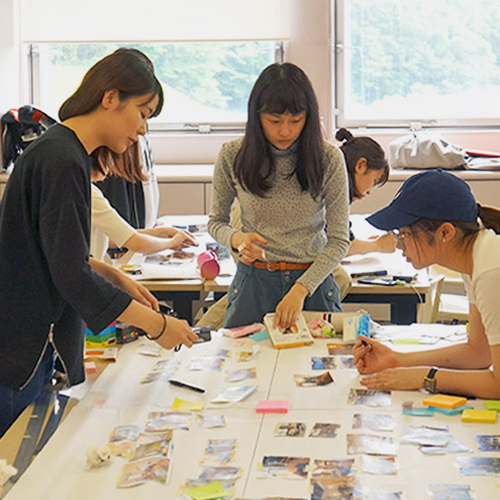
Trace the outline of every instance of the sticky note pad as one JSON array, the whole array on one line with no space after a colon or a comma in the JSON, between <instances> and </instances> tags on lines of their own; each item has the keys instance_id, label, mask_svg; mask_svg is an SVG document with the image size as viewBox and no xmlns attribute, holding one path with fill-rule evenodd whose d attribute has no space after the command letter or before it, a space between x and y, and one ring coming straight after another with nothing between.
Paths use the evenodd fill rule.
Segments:
<instances>
[{"instance_id":1,"label":"sticky note pad","mask_svg":"<svg viewBox=\"0 0 500 500\"><path fill-rule=\"evenodd\" d=\"M429 408L431 408L436 412L437 412L450 416L460 414L466 409L473 409L473 407L469 405L462 405L455 408L450 409L435 407L430 406Z\"/></svg>"},{"instance_id":2,"label":"sticky note pad","mask_svg":"<svg viewBox=\"0 0 500 500\"><path fill-rule=\"evenodd\" d=\"M493 410L485 410L467 409L463 411L461 420L464 422L487 423L495 423L497 419L497 412Z\"/></svg>"},{"instance_id":3,"label":"sticky note pad","mask_svg":"<svg viewBox=\"0 0 500 500\"><path fill-rule=\"evenodd\" d=\"M199 411L203 410L204 404L204 400L196 401L189 401L183 400L177 397L175 397L174 401L171 408L172 411Z\"/></svg>"},{"instance_id":4,"label":"sticky note pad","mask_svg":"<svg viewBox=\"0 0 500 500\"><path fill-rule=\"evenodd\" d=\"M256 407L256 413L288 413L290 406L290 400L260 400Z\"/></svg>"},{"instance_id":5,"label":"sticky note pad","mask_svg":"<svg viewBox=\"0 0 500 500\"><path fill-rule=\"evenodd\" d=\"M223 488L221 484L217 481L204 486L188 490L185 493L190 497L195 500L214 500L220 498L225 498L229 496L229 492Z\"/></svg>"},{"instance_id":6,"label":"sticky note pad","mask_svg":"<svg viewBox=\"0 0 500 500\"><path fill-rule=\"evenodd\" d=\"M485 406L487 410L494 410L498 412L500 411L500 400L485 400Z\"/></svg>"},{"instance_id":7,"label":"sticky note pad","mask_svg":"<svg viewBox=\"0 0 500 500\"><path fill-rule=\"evenodd\" d=\"M258 342L269 339L269 336L267 330L263 330L263 331L252 334L249 337Z\"/></svg>"},{"instance_id":8,"label":"sticky note pad","mask_svg":"<svg viewBox=\"0 0 500 500\"><path fill-rule=\"evenodd\" d=\"M467 404L467 400L465 397L455 396L440 394L436 394L429 397L423 401L423 404L430 406L448 409L451 409Z\"/></svg>"},{"instance_id":9,"label":"sticky note pad","mask_svg":"<svg viewBox=\"0 0 500 500\"><path fill-rule=\"evenodd\" d=\"M415 416L430 417L434 415L434 409L430 408L405 407L403 407L402 410L403 415L411 416Z\"/></svg>"},{"instance_id":10,"label":"sticky note pad","mask_svg":"<svg viewBox=\"0 0 500 500\"><path fill-rule=\"evenodd\" d=\"M413 338L400 338L398 339L392 339L392 343L395 345L416 345L420 344L419 339Z\"/></svg>"}]
</instances>

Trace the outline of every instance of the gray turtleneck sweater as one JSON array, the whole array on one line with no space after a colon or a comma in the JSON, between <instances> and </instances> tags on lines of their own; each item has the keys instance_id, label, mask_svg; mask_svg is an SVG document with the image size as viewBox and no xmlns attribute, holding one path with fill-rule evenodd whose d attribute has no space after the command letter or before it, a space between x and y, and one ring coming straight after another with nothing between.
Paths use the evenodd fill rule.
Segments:
<instances>
[{"instance_id":1,"label":"gray turtleneck sweater","mask_svg":"<svg viewBox=\"0 0 500 500\"><path fill-rule=\"evenodd\" d=\"M212 201L208 229L210 234L220 243L229 248L231 236L237 230L229 225L231 205L236 197L241 205L242 231L258 233L268 241L265 251L269 262L284 262L312 263L311 267L297 280L307 288L311 295L345 255L349 245L348 216L349 211L348 196L348 183L343 155L337 147L325 141L324 150L326 160L323 189L318 199L314 200L310 194L302 190L296 176L288 177L294 169L296 158L294 146L284 151L272 148L275 156L276 169L273 186L263 199L244 190L234 177L233 166L235 157L241 146L242 138L223 145L217 159L214 172Z\"/></svg>"}]
</instances>

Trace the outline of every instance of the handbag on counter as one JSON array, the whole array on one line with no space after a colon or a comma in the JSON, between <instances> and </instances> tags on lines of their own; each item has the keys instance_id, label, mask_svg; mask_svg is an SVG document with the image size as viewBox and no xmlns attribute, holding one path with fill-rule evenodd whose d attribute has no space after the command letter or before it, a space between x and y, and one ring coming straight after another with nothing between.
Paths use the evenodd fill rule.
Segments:
<instances>
[{"instance_id":1,"label":"handbag on counter","mask_svg":"<svg viewBox=\"0 0 500 500\"><path fill-rule=\"evenodd\" d=\"M457 145L449 142L436 133L418 132L398 138L392 141L389 146L389 163L392 168L401 169L429 169L433 168L454 169L464 168L466 165L466 158L467 154L464 149Z\"/></svg>"}]
</instances>

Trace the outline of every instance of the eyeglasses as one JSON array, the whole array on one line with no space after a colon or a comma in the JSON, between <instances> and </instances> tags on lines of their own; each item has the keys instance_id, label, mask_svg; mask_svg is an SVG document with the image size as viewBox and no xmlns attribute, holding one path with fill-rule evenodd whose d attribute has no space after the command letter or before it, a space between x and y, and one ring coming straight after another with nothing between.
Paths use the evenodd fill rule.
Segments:
<instances>
[{"instance_id":1,"label":"eyeglasses","mask_svg":"<svg viewBox=\"0 0 500 500\"><path fill-rule=\"evenodd\" d=\"M396 230L391 231L391 233L395 238L396 239L398 244L404 249L405 249L405 244L404 240L409 237L413 235L411 234L413 233Z\"/></svg>"}]
</instances>

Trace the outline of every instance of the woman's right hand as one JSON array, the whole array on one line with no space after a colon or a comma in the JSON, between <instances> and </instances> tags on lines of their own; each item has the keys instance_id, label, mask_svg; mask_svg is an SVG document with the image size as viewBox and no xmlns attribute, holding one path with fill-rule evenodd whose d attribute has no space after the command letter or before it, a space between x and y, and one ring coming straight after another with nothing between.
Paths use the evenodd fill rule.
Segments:
<instances>
[{"instance_id":1,"label":"woman's right hand","mask_svg":"<svg viewBox=\"0 0 500 500\"><path fill-rule=\"evenodd\" d=\"M388 347L370 338L363 336L359 336L353 347L353 362L355 366L361 374L367 374L379 372L387 368L393 368L397 365L394 352Z\"/></svg>"},{"instance_id":2,"label":"woman's right hand","mask_svg":"<svg viewBox=\"0 0 500 500\"><path fill-rule=\"evenodd\" d=\"M192 330L187 321L178 319L171 316L165 316L166 322L166 330L156 342L166 349L171 349L181 344L191 347L198 339L197 335ZM155 331L155 335L151 334L153 336L158 335Z\"/></svg>"},{"instance_id":3,"label":"woman's right hand","mask_svg":"<svg viewBox=\"0 0 500 500\"><path fill-rule=\"evenodd\" d=\"M265 250L260 245L267 245L267 240L257 233L246 233L239 231L234 233L231 239L231 246L239 252L241 262L248 265L257 260L266 261Z\"/></svg>"},{"instance_id":4,"label":"woman's right hand","mask_svg":"<svg viewBox=\"0 0 500 500\"><path fill-rule=\"evenodd\" d=\"M171 238L171 248L175 250L181 250L188 247L194 246L198 246L199 244L193 234L186 230L180 230L175 233Z\"/></svg>"},{"instance_id":5,"label":"woman's right hand","mask_svg":"<svg viewBox=\"0 0 500 500\"><path fill-rule=\"evenodd\" d=\"M397 247L397 242L395 237L390 233L386 233L372 238L371 238L375 244L375 251L383 253L391 253L395 251Z\"/></svg>"}]
</instances>

